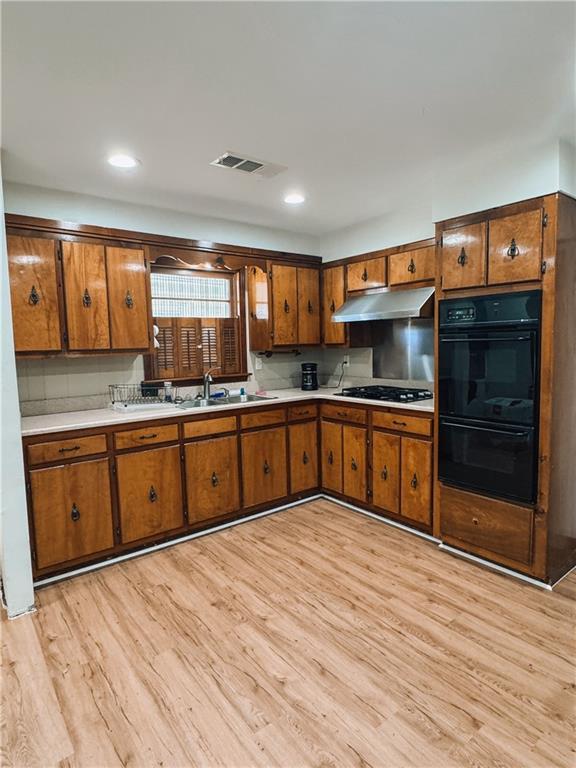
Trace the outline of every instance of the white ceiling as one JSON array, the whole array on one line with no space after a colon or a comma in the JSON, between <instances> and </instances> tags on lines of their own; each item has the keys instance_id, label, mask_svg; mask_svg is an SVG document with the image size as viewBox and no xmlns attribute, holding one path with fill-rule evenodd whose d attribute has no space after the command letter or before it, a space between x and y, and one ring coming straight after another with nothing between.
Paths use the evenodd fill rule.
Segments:
<instances>
[{"instance_id":1,"label":"white ceiling","mask_svg":"<svg viewBox=\"0 0 576 768\"><path fill-rule=\"evenodd\" d=\"M3 174L8 180L225 218L318 235L383 214L420 193L428 176L456 167L463 159L488 157L498 145L530 140L555 140L567 132L574 101L574 5L570 3L425 3L75 2L3 2ZM287 166L287 171L267 181L210 166L209 162L228 149ZM132 151L143 163L136 173L113 172L104 161L110 150ZM301 189L309 199L296 210L281 202L285 191Z\"/></svg>"}]
</instances>

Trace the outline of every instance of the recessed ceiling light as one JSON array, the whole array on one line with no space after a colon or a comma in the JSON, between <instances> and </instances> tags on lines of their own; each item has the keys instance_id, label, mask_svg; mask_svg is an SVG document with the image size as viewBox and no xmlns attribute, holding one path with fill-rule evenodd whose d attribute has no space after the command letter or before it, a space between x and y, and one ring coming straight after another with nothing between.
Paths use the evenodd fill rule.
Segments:
<instances>
[{"instance_id":1,"label":"recessed ceiling light","mask_svg":"<svg viewBox=\"0 0 576 768\"><path fill-rule=\"evenodd\" d=\"M134 168L140 164L139 160L132 156L124 153L118 153L112 155L108 157L108 163L113 166L119 168L127 169Z\"/></svg>"},{"instance_id":2,"label":"recessed ceiling light","mask_svg":"<svg viewBox=\"0 0 576 768\"><path fill-rule=\"evenodd\" d=\"M284 202L291 205L296 205L301 204L305 202L305 196L300 193L289 193L284 198Z\"/></svg>"}]
</instances>

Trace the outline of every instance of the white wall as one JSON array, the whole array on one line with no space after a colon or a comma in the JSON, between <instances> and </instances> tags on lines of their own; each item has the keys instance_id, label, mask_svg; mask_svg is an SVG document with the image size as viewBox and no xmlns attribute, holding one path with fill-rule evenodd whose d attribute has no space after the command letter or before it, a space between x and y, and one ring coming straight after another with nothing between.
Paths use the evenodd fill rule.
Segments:
<instances>
[{"instance_id":1,"label":"white wall","mask_svg":"<svg viewBox=\"0 0 576 768\"><path fill-rule=\"evenodd\" d=\"M0 216L2 220L2 230L0 234L0 314L1 322L0 345L0 391L1 395L0 418L0 536L1 570L3 589L8 615L12 617L30 610L34 605L26 501L16 370L14 350L4 222L3 194L0 188Z\"/></svg>"},{"instance_id":2,"label":"white wall","mask_svg":"<svg viewBox=\"0 0 576 768\"><path fill-rule=\"evenodd\" d=\"M80 194L8 182L4 182L5 212L124 229L147 233L211 241L221 243L318 255L316 238L279 229L268 228L148 206L137 205Z\"/></svg>"}]
</instances>

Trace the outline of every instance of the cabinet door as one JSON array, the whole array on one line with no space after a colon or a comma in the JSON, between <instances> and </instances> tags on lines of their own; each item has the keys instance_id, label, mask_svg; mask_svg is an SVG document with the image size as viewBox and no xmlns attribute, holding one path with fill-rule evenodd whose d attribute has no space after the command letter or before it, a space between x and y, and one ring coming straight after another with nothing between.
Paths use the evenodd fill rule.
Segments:
<instances>
[{"instance_id":1,"label":"cabinet door","mask_svg":"<svg viewBox=\"0 0 576 768\"><path fill-rule=\"evenodd\" d=\"M120 455L117 459L118 491L122 539L124 543L134 541L179 528L184 524L180 462L180 451L178 446L173 446Z\"/></svg>"},{"instance_id":2,"label":"cabinet door","mask_svg":"<svg viewBox=\"0 0 576 768\"><path fill-rule=\"evenodd\" d=\"M286 430L284 426L245 434L241 435L242 457L242 473L244 506L249 507L269 502L287 495L287 473Z\"/></svg>"},{"instance_id":3,"label":"cabinet door","mask_svg":"<svg viewBox=\"0 0 576 768\"><path fill-rule=\"evenodd\" d=\"M434 245L428 247L397 254L393 254L389 256L389 285L395 285L435 279L435 257L436 249Z\"/></svg>"},{"instance_id":4,"label":"cabinet door","mask_svg":"<svg viewBox=\"0 0 576 768\"><path fill-rule=\"evenodd\" d=\"M347 265L347 286L349 291L363 290L369 288L382 287L386 285L386 263L384 257L379 257L362 261L351 263Z\"/></svg>"},{"instance_id":5,"label":"cabinet door","mask_svg":"<svg viewBox=\"0 0 576 768\"><path fill-rule=\"evenodd\" d=\"M273 316L273 345L286 345L298 343L298 307L297 284L297 271L296 267L272 265L272 274Z\"/></svg>"},{"instance_id":6,"label":"cabinet door","mask_svg":"<svg viewBox=\"0 0 576 768\"><path fill-rule=\"evenodd\" d=\"M432 444L421 440L410 438L402 438L401 449L401 515L412 520L429 525L431 521L432 489Z\"/></svg>"},{"instance_id":7,"label":"cabinet door","mask_svg":"<svg viewBox=\"0 0 576 768\"><path fill-rule=\"evenodd\" d=\"M343 491L344 495L366 502L367 482L367 432L365 428L344 425L343 430Z\"/></svg>"},{"instance_id":8,"label":"cabinet door","mask_svg":"<svg viewBox=\"0 0 576 768\"><path fill-rule=\"evenodd\" d=\"M342 425L337 423L321 420L321 445L322 467L322 488L340 493L342 493L343 488L342 463Z\"/></svg>"},{"instance_id":9,"label":"cabinet door","mask_svg":"<svg viewBox=\"0 0 576 768\"><path fill-rule=\"evenodd\" d=\"M290 486L292 494L318 487L318 462L317 439L317 421L289 425L290 467Z\"/></svg>"},{"instance_id":10,"label":"cabinet door","mask_svg":"<svg viewBox=\"0 0 576 768\"><path fill-rule=\"evenodd\" d=\"M486 222L471 225L444 231L442 235L441 261L442 277L442 288L446 290L486 285Z\"/></svg>"},{"instance_id":11,"label":"cabinet door","mask_svg":"<svg viewBox=\"0 0 576 768\"><path fill-rule=\"evenodd\" d=\"M319 270L307 268L297 268L298 294L298 344L320 344L320 288L319 284L320 276Z\"/></svg>"},{"instance_id":12,"label":"cabinet door","mask_svg":"<svg viewBox=\"0 0 576 768\"><path fill-rule=\"evenodd\" d=\"M56 241L47 239L7 236L9 271L15 352L44 351L61 351L61 332L58 295L58 285L56 265Z\"/></svg>"},{"instance_id":13,"label":"cabinet door","mask_svg":"<svg viewBox=\"0 0 576 768\"><path fill-rule=\"evenodd\" d=\"M106 267L110 320L111 344L113 349L149 349L149 313L147 291L147 274L143 250L107 247L106 252Z\"/></svg>"},{"instance_id":14,"label":"cabinet door","mask_svg":"<svg viewBox=\"0 0 576 768\"><path fill-rule=\"evenodd\" d=\"M488 252L488 284L494 284L541 280L542 224L542 209L528 212L489 221Z\"/></svg>"},{"instance_id":15,"label":"cabinet door","mask_svg":"<svg viewBox=\"0 0 576 768\"><path fill-rule=\"evenodd\" d=\"M258 267L252 266L247 269L247 282L249 325L249 348L253 351L264 351L269 349L272 344L269 311L269 280L267 272Z\"/></svg>"},{"instance_id":16,"label":"cabinet door","mask_svg":"<svg viewBox=\"0 0 576 768\"><path fill-rule=\"evenodd\" d=\"M374 431L372 441L372 471L373 505L399 515L400 483L400 436Z\"/></svg>"},{"instance_id":17,"label":"cabinet door","mask_svg":"<svg viewBox=\"0 0 576 768\"><path fill-rule=\"evenodd\" d=\"M186 476L189 522L193 523L236 512L240 507L238 458L238 447L236 435L206 440L188 444L185 448Z\"/></svg>"},{"instance_id":18,"label":"cabinet door","mask_svg":"<svg viewBox=\"0 0 576 768\"><path fill-rule=\"evenodd\" d=\"M110 549L114 544L108 459L101 459L30 471L31 494L35 536L36 566L40 569L88 556Z\"/></svg>"},{"instance_id":19,"label":"cabinet door","mask_svg":"<svg viewBox=\"0 0 576 768\"><path fill-rule=\"evenodd\" d=\"M333 314L345 302L344 267L342 266L325 269L322 273L323 286L322 307L323 341L326 344L346 344L346 325L342 323L333 323L331 320Z\"/></svg>"},{"instance_id":20,"label":"cabinet door","mask_svg":"<svg viewBox=\"0 0 576 768\"><path fill-rule=\"evenodd\" d=\"M68 336L68 346L70 350L93 350L110 348L110 339L104 246L72 242L62 242L62 249L66 313Z\"/></svg>"}]
</instances>

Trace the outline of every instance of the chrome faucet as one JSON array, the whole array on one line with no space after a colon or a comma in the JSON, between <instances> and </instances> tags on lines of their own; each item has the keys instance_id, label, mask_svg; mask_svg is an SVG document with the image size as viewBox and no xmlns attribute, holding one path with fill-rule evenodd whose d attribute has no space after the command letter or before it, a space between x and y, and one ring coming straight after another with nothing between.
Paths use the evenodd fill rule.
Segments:
<instances>
[{"instance_id":1,"label":"chrome faucet","mask_svg":"<svg viewBox=\"0 0 576 768\"><path fill-rule=\"evenodd\" d=\"M210 384L213 383L213 379L211 375L212 371L218 370L220 368L216 366L210 369L204 373L203 378L203 399L208 400L210 399Z\"/></svg>"}]
</instances>

